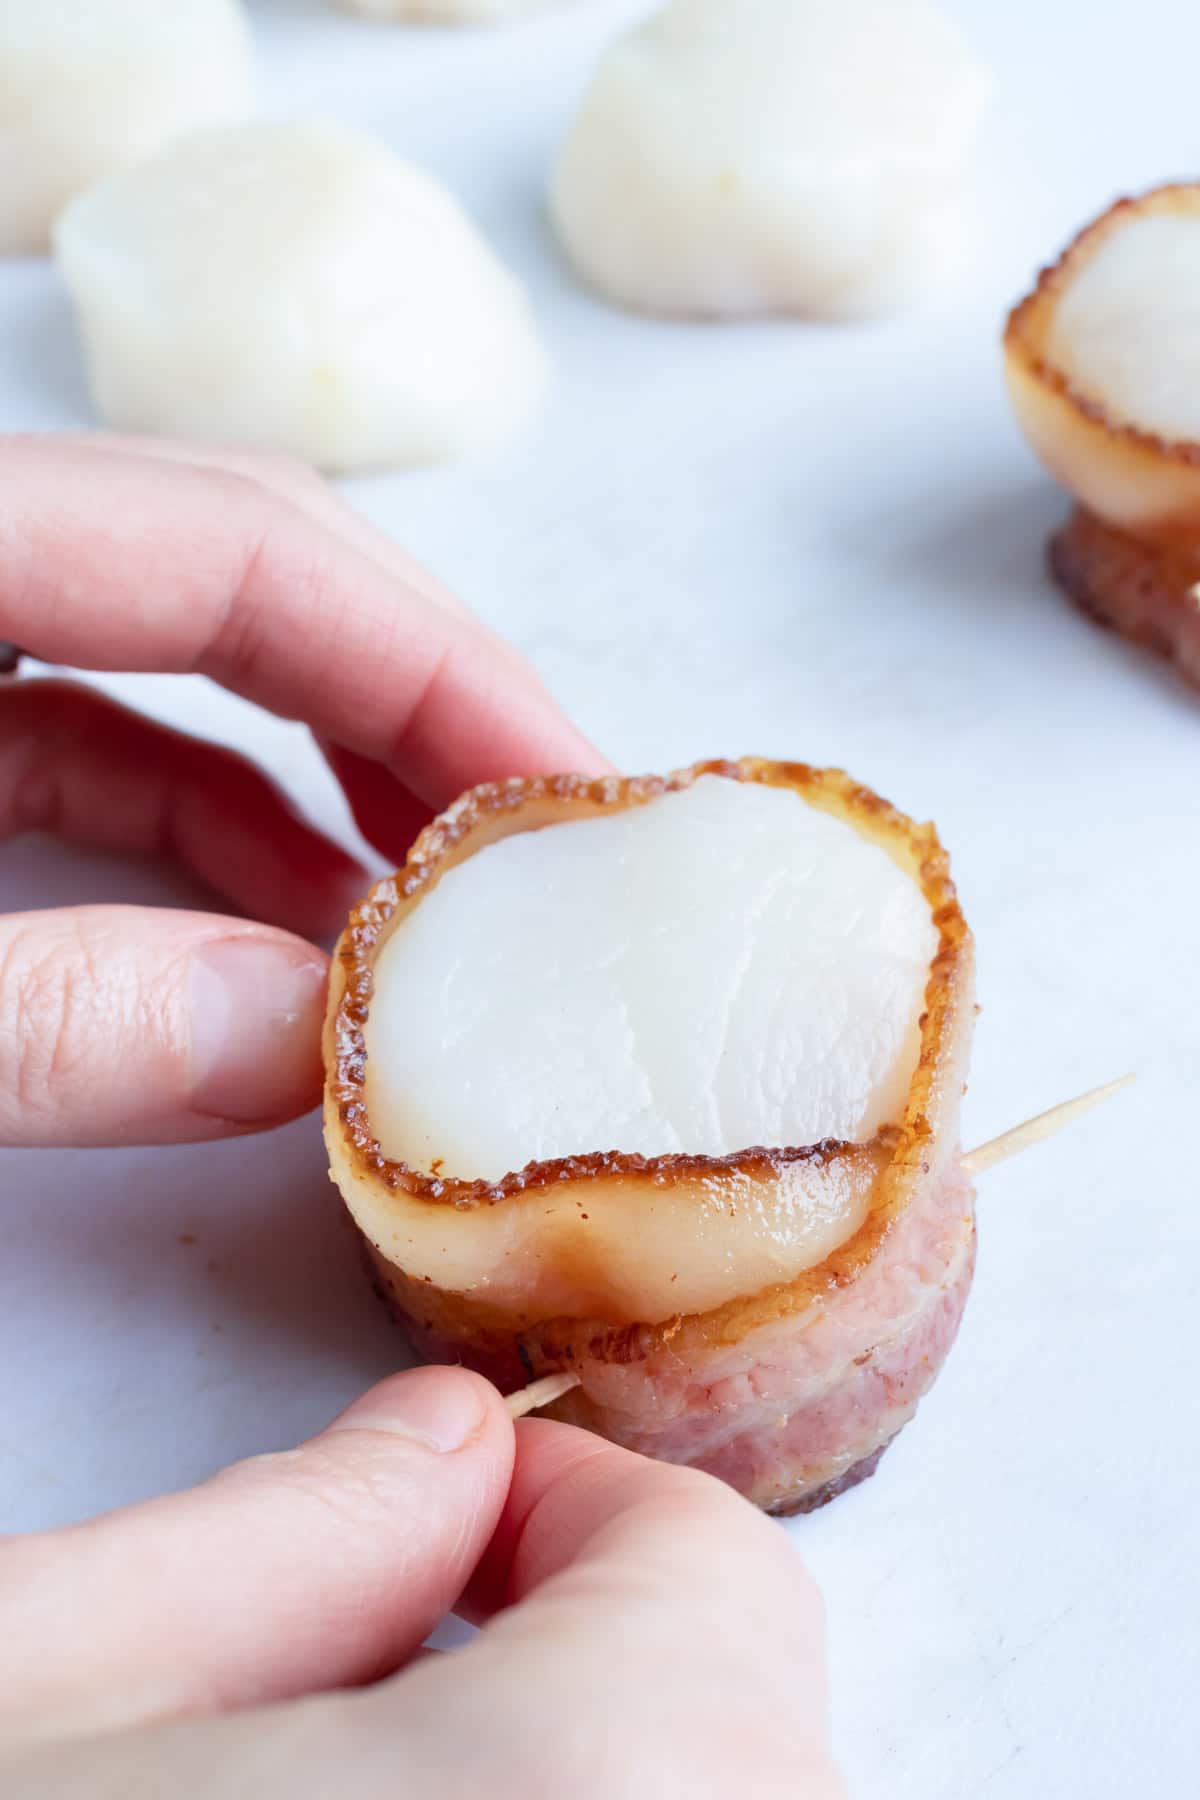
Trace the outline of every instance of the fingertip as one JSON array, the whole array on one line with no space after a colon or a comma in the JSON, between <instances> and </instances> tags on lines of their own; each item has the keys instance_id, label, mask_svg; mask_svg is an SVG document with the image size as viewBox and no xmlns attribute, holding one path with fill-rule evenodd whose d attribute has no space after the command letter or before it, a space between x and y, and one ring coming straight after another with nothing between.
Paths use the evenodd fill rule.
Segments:
<instances>
[{"instance_id":1,"label":"fingertip","mask_svg":"<svg viewBox=\"0 0 1200 1800\"><path fill-rule=\"evenodd\" d=\"M669 1538L708 1546L735 1567L741 1561L781 1597L784 1593L798 1632L805 1637L823 1631L823 1607L815 1581L783 1529L716 1477L690 1467L654 1461L573 1426L546 1419L527 1419L516 1426L516 1461L506 1504L486 1554L469 1587L462 1615L476 1624L529 1593L584 1554L590 1542L611 1525L624 1530L634 1518L670 1520Z\"/></svg>"},{"instance_id":2,"label":"fingertip","mask_svg":"<svg viewBox=\"0 0 1200 1800\"><path fill-rule=\"evenodd\" d=\"M501 1455L510 1467L516 1451L512 1423L496 1388L482 1376L461 1366L431 1364L404 1371L384 1379L342 1413L330 1426L330 1431L371 1430L398 1435L442 1455L477 1449Z\"/></svg>"},{"instance_id":3,"label":"fingertip","mask_svg":"<svg viewBox=\"0 0 1200 1800\"><path fill-rule=\"evenodd\" d=\"M587 1532L573 1503L576 1495L610 1486L623 1476L662 1468L584 1429L548 1419L526 1418L515 1425L515 1461L506 1503L487 1551L469 1585L459 1612L472 1623L480 1623L511 1602L525 1585L523 1547L532 1517L538 1513L537 1548L551 1561L569 1560L571 1546L562 1527L572 1520L580 1522L580 1536Z\"/></svg>"},{"instance_id":4,"label":"fingertip","mask_svg":"<svg viewBox=\"0 0 1200 1800\"><path fill-rule=\"evenodd\" d=\"M206 914L96 905L5 916L0 922L0 1038L7 1049L0 1107L0 1135L7 1143L83 1145L184 1142L273 1127L318 1105L322 1084L321 1041L329 959L305 940L277 929Z\"/></svg>"},{"instance_id":5,"label":"fingertip","mask_svg":"<svg viewBox=\"0 0 1200 1800\"><path fill-rule=\"evenodd\" d=\"M587 1463L600 1459L607 1468L617 1463L643 1463L644 1459L592 1432L549 1418L528 1416L517 1423L515 1431L522 1483L532 1492L542 1489Z\"/></svg>"},{"instance_id":6,"label":"fingertip","mask_svg":"<svg viewBox=\"0 0 1200 1800\"><path fill-rule=\"evenodd\" d=\"M573 742L570 772L592 778L616 777L619 773L618 767L587 738L572 727Z\"/></svg>"},{"instance_id":7,"label":"fingertip","mask_svg":"<svg viewBox=\"0 0 1200 1800\"><path fill-rule=\"evenodd\" d=\"M328 978L328 958L305 941L281 931L260 928L201 942L190 956L187 989L191 1107L200 1115L248 1127L269 1125L307 1112L319 1102L322 1083L320 1040Z\"/></svg>"},{"instance_id":8,"label":"fingertip","mask_svg":"<svg viewBox=\"0 0 1200 1800\"><path fill-rule=\"evenodd\" d=\"M345 793L357 826L365 840L396 867L402 866L416 837L435 816L435 810L412 794L384 765L327 740L318 740L319 747ZM363 887L354 899L362 898Z\"/></svg>"}]
</instances>

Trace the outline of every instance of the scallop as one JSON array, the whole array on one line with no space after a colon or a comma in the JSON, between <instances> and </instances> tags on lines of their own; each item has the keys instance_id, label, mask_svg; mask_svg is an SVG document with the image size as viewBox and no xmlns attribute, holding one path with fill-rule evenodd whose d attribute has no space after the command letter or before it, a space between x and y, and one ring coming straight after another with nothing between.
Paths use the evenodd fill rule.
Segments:
<instances>
[{"instance_id":1,"label":"scallop","mask_svg":"<svg viewBox=\"0 0 1200 1800\"><path fill-rule=\"evenodd\" d=\"M709 1468L773 1511L814 1504L866 1473L934 1377L956 1328L973 1269L973 1205L958 1153L957 1115L973 1017L971 946L938 839L838 772L746 759L702 764L664 779L516 781L470 792L420 838L404 870L378 885L353 915L336 955L326 1036L326 1135L333 1177L364 1240L378 1283L424 1355L469 1362L506 1388L563 1368L580 1377L559 1413L642 1451Z\"/></svg>"},{"instance_id":2,"label":"scallop","mask_svg":"<svg viewBox=\"0 0 1200 1800\"><path fill-rule=\"evenodd\" d=\"M0 253L38 252L47 249L52 221L70 199L104 177L154 151L181 132L244 118L252 106L252 73L249 34L238 0L0 0Z\"/></svg>"},{"instance_id":3,"label":"scallop","mask_svg":"<svg viewBox=\"0 0 1200 1800\"><path fill-rule=\"evenodd\" d=\"M1200 683L1200 414L1195 388L1200 372L1200 185L1174 184L1114 205L1079 234L1009 317L1004 343L1008 385L1019 422L1036 453L1078 502L1075 514L1050 542L1050 565L1060 584L1094 617L1170 656L1193 681Z\"/></svg>"},{"instance_id":4,"label":"scallop","mask_svg":"<svg viewBox=\"0 0 1200 1800\"><path fill-rule=\"evenodd\" d=\"M72 202L55 229L56 254L78 315L95 403L104 420L122 429L226 441L287 453L339 471L441 460L498 442L529 414L544 381L545 363L525 297L442 185L357 131L318 120L263 124L193 135Z\"/></svg>"},{"instance_id":5,"label":"scallop","mask_svg":"<svg viewBox=\"0 0 1200 1800\"><path fill-rule=\"evenodd\" d=\"M525 1165L613 1147L651 1157L684 1152L720 1157L750 1146L866 1136L900 1112L918 1052L918 1020L936 940L928 906L916 885L880 848L787 789L705 777L648 805L505 838L452 869L383 948L375 964L365 1099L385 1153L413 1167L492 1182Z\"/></svg>"},{"instance_id":6,"label":"scallop","mask_svg":"<svg viewBox=\"0 0 1200 1800\"><path fill-rule=\"evenodd\" d=\"M603 55L552 174L551 213L567 257L588 283L619 304L653 313L718 316L769 314L855 315L890 310L934 279L962 238L964 170L986 89L985 77L956 27L927 0L676 0Z\"/></svg>"},{"instance_id":7,"label":"scallop","mask_svg":"<svg viewBox=\"0 0 1200 1800\"><path fill-rule=\"evenodd\" d=\"M475 791L420 840L404 874L376 890L342 943L344 982L333 1003L329 1137L338 1183L367 1236L410 1277L513 1309L650 1320L713 1305L805 1272L847 1240L862 1223L917 1074L939 932L920 862L882 808L832 776L753 763L717 763L663 781L538 783Z\"/></svg>"}]
</instances>

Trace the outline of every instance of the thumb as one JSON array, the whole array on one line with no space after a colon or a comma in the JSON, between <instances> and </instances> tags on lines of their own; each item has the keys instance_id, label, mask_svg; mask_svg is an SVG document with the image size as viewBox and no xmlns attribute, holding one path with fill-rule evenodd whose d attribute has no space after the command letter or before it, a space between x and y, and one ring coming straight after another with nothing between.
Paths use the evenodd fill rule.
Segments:
<instances>
[{"instance_id":1,"label":"thumb","mask_svg":"<svg viewBox=\"0 0 1200 1800\"><path fill-rule=\"evenodd\" d=\"M288 933L219 916L128 907L98 906L10 915L0 919L0 1141L11 1145L147 1143L196 1140L275 1125L316 1105L320 1091L320 1033L328 964L320 951Z\"/></svg>"},{"instance_id":2,"label":"thumb","mask_svg":"<svg viewBox=\"0 0 1200 1800\"><path fill-rule=\"evenodd\" d=\"M495 1528L512 1474L513 1431L496 1390L465 1370L431 1367L389 1378L350 1408L327 1431L300 1449L239 1464L197 1490L132 1508L60 1533L5 1542L0 1548L0 1740L7 1743L92 1734L183 1714L223 1711L370 1681L400 1666L453 1605Z\"/></svg>"}]
</instances>

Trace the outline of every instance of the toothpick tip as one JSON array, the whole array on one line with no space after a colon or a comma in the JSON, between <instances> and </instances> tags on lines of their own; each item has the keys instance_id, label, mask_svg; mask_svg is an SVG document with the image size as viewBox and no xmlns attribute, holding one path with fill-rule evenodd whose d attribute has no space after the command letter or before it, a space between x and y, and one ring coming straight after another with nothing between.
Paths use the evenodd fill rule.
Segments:
<instances>
[{"instance_id":1,"label":"toothpick tip","mask_svg":"<svg viewBox=\"0 0 1200 1800\"><path fill-rule=\"evenodd\" d=\"M1130 1072L1030 1119L971 1151L963 1157L963 1168L971 1178L982 1173L1011 1156L1055 1134L1092 1109L1128 1086L1137 1078Z\"/></svg>"},{"instance_id":2,"label":"toothpick tip","mask_svg":"<svg viewBox=\"0 0 1200 1800\"><path fill-rule=\"evenodd\" d=\"M550 1404L580 1385L580 1377L571 1371L560 1371L535 1381L525 1388L506 1397L505 1404L510 1416L515 1420Z\"/></svg>"}]
</instances>

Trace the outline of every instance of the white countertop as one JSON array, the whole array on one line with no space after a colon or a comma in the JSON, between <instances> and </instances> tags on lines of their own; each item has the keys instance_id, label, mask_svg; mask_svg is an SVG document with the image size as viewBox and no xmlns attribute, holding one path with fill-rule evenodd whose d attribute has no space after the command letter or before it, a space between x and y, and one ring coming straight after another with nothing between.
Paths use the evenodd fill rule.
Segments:
<instances>
[{"instance_id":1,"label":"white countertop","mask_svg":"<svg viewBox=\"0 0 1200 1800\"><path fill-rule=\"evenodd\" d=\"M545 164L596 45L642 6L578 0L505 32L423 33L355 25L311 0L265 0L255 9L270 109L319 108L366 124L449 179L533 291L558 374L547 408L522 440L486 462L346 484L353 501L434 566L530 655L582 725L627 768L662 769L703 755L750 752L840 763L943 832L978 941L982 1011L966 1115L969 1141L1131 1067L1140 1084L1066 1136L986 1177L976 1288L947 1370L872 1482L792 1529L829 1600L838 1752L862 1800L1028 1800L1191 1795L1200 1580L1197 1308L1200 1216L1187 1142L1200 1082L1196 908L1200 871L1200 703L1169 671L1075 616L1042 575L1042 541L1066 507L1017 439L1000 387L997 328L1037 264L1116 192L1195 170L1200 13L1186 0L1141 0L1135 12L1086 0L961 0L957 7L996 74L973 257L956 289L903 320L859 328L671 326L620 316L575 289L555 260L538 205ZM130 1153L2 1155L0 1529L52 1524L199 1478L231 1457L293 1442L398 1359L399 1342L368 1293L310 1121L258 1142ZM0 267L0 425L78 425L88 417L65 309L45 264ZM190 681L126 678L106 684L147 707L253 750L325 822L347 829L337 793L302 732ZM0 903L15 906L114 898L170 903L186 891L177 877L27 840L4 849Z\"/></svg>"}]
</instances>

